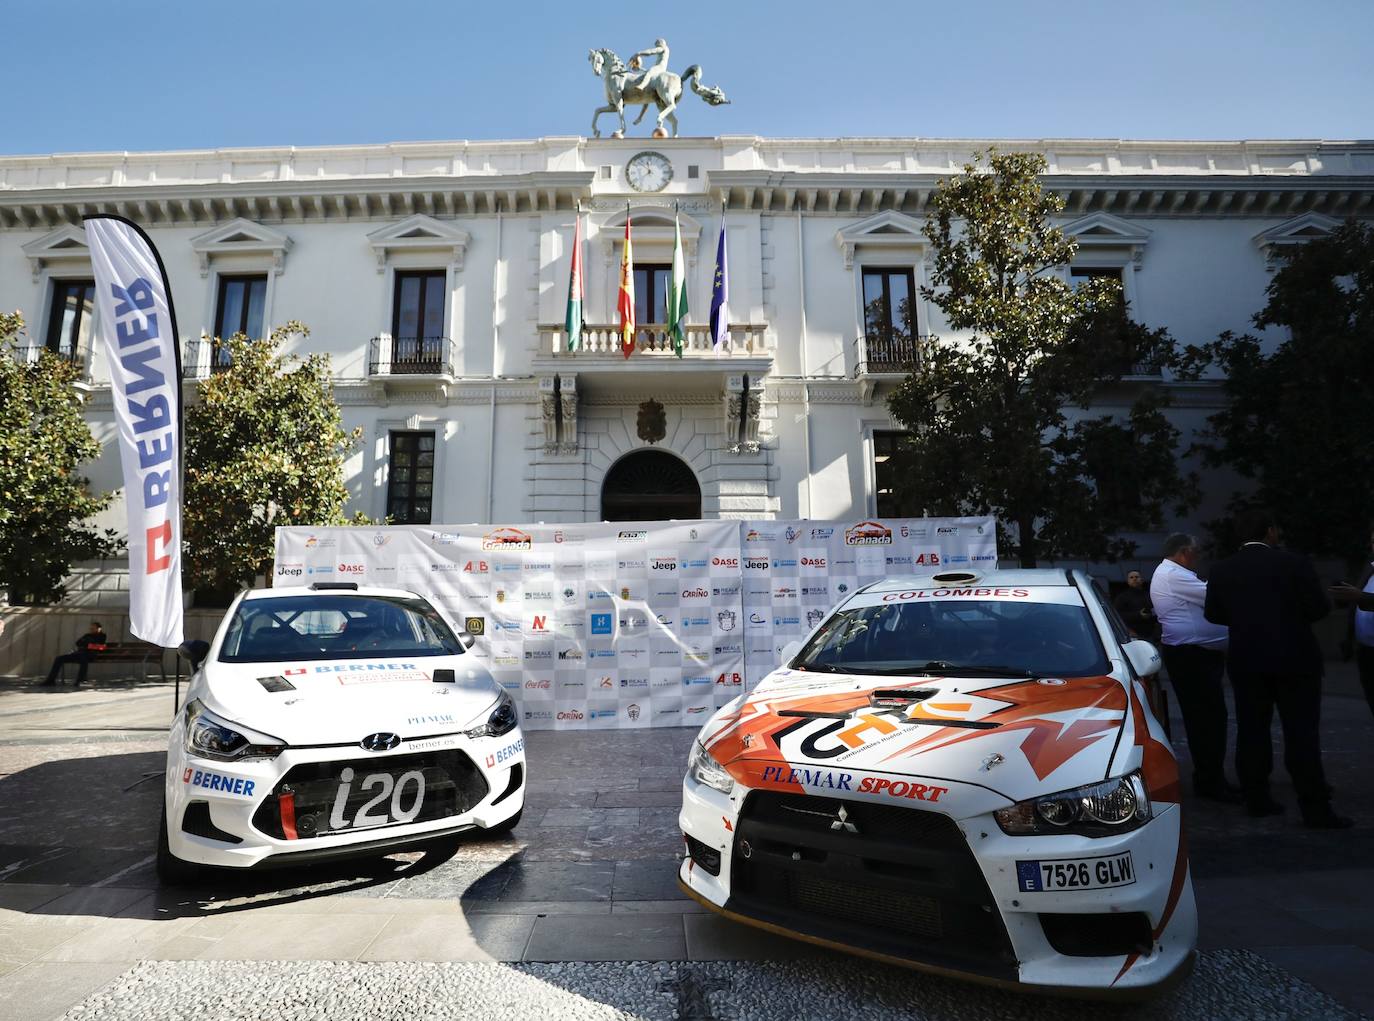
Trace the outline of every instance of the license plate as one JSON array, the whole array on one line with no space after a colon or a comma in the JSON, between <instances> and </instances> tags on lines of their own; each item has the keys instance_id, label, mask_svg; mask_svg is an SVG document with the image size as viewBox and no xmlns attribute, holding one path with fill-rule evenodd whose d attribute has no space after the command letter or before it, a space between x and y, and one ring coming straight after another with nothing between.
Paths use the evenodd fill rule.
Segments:
<instances>
[{"instance_id":1,"label":"license plate","mask_svg":"<svg viewBox=\"0 0 1374 1021\"><path fill-rule=\"evenodd\" d=\"M1105 889L1130 885L1136 881L1131 851L1119 854L1094 858L1016 861L1018 888L1023 892L1072 891Z\"/></svg>"}]
</instances>

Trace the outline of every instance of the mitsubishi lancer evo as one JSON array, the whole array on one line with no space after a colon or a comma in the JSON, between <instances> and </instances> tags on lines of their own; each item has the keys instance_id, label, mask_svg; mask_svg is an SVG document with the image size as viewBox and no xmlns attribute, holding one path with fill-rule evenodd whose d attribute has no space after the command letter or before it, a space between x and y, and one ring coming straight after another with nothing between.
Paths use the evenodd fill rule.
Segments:
<instances>
[{"instance_id":1,"label":"mitsubishi lancer evo","mask_svg":"<svg viewBox=\"0 0 1374 1021\"><path fill-rule=\"evenodd\" d=\"M707 907L743 923L892 962L997 983L1070 991L1147 991L1185 975L1194 954L1197 921L1182 828L1177 764L1149 698L1160 656L1151 644L1133 640L1084 573L1058 570L990 570L890 578L863 588L838 605L755 689L724 706L702 728L691 754L679 820L687 848L678 879L686 892Z\"/></svg>"}]
</instances>

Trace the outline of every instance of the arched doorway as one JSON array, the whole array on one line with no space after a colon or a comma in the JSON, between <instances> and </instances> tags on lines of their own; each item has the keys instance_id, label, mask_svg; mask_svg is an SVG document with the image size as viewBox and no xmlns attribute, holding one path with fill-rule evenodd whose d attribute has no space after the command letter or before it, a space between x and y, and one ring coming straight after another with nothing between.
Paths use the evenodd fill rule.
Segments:
<instances>
[{"instance_id":1,"label":"arched doorway","mask_svg":"<svg viewBox=\"0 0 1374 1021\"><path fill-rule=\"evenodd\" d=\"M609 469L602 484L602 519L608 521L695 519L701 517L701 490L694 473L681 459L667 452L656 450L639 450L624 456Z\"/></svg>"}]
</instances>

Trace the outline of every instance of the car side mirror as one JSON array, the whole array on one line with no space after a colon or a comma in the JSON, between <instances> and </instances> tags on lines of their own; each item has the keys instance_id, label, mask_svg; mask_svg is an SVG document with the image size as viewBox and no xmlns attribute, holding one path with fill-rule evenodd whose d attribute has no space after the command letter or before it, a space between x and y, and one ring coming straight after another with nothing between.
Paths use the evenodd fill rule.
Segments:
<instances>
[{"instance_id":1,"label":"car side mirror","mask_svg":"<svg viewBox=\"0 0 1374 1021\"><path fill-rule=\"evenodd\" d=\"M476 639L468 630L463 630L458 633L458 639L465 649L470 649L475 645Z\"/></svg>"},{"instance_id":2,"label":"car side mirror","mask_svg":"<svg viewBox=\"0 0 1374 1021\"><path fill-rule=\"evenodd\" d=\"M1123 650L1127 658L1137 675L1144 677L1157 674L1161 668L1162 663L1160 655L1155 646L1150 642L1143 640L1133 640L1123 645Z\"/></svg>"},{"instance_id":3,"label":"car side mirror","mask_svg":"<svg viewBox=\"0 0 1374 1021\"><path fill-rule=\"evenodd\" d=\"M801 642L797 640L793 640L784 645L780 652L782 665L787 665L794 659L801 650L802 646Z\"/></svg>"},{"instance_id":4,"label":"car side mirror","mask_svg":"<svg viewBox=\"0 0 1374 1021\"><path fill-rule=\"evenodd\" d=\"M208 642L201 640L185 640L178 648L178 654L189 661L194 672L207 657L210 647Z\"/></svg>"}]
</instances>

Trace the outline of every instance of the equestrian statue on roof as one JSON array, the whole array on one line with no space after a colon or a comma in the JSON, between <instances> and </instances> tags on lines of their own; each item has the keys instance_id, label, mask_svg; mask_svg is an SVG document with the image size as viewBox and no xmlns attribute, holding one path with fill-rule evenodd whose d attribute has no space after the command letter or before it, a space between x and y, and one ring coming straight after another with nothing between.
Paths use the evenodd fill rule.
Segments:
<instances>
[{"instance_id":1,"label":"equestrian statue on roof","mask_svg":"<svg viewBox=\"0 0 1374 1021\"><path fill-rule=\"evenodd\" d=\"M666 40L658 38L652 46L633 55L627 67L612 49L590 49L589 57L594 73L602 78L608 103L595 111L592 124L593 136L601 137L597 122L603 113L616 113L621 125L612 137L623 137L626 129L624 107L640 105L641 110L634 123L639 124L651 104L658 109L653 137L668 137L664 125L665 119L671 126L672 137L679 135L675 109L683 95L685 82L710 105L718 106L729 102L720 88L701 84L701 65L692 65L680 76L668 70L669 48ZM643 61L647 58L657 58L652 65L644 70Z\"/></svg>"}]
</instances>

